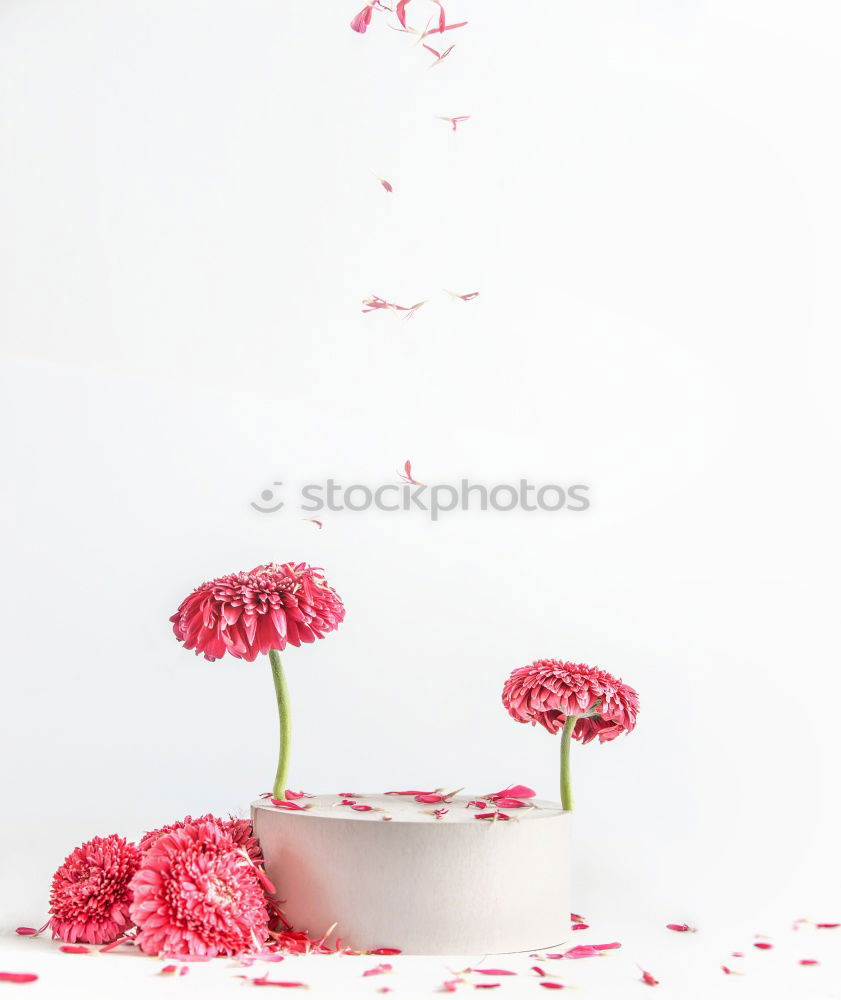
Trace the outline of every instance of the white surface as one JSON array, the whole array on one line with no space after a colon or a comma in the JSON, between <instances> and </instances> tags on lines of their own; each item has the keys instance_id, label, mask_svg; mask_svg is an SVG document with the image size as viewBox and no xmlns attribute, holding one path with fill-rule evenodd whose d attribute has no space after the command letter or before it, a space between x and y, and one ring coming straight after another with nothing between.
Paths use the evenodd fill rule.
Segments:
<instances>
[{"instance_id":1,"label":"white surface","mask_svg":"<svg viewBox=\"0 0 841 1000\"><path fill-rule=\"evenodd\" d=\"M741 927L729 919L691 935L670 932L660 923L641 916L618 925L593 920L589 931L576 932L573 943L602 943L619 940L623 947L598 958L562 961L527 956L393 957L363 956L292 956L279 963L258 963L247 969L225 959L190 966L190 973L176 981L157 974L164 963L129 950L126 954L63 955L48 942L28 939L11 945L0 937L2 967L41 972L42 979L27 988L7 986L10 995L78 997L191 996L242 996L240 975L306 983L310 991L284 990L291 997L375 997L383 986L392 989L395 996L428 996L465 969L509 969L517 976L466 975L456 995L477 996L471 983L501 983L489 996L543 998L554 995L608 1000L648 996L637 962L659 980L654 999L699 1000L715 997L761 1000L776 996L806 1000L838 998L841 978L837 931L800 930L764 923ZM575 992L541 990L531 968L536 965ZM773 950L760 952L752 947L757 926L772 936ZM393 965L392 973L363 978L362 973L384 962ZM824 963L816 967L801 967L800 958L815 958ZM735 971L729 976L720 971L723 963ZM743 959L730 957L733 950L746 953Z\"/></svg>"},{"instance_id":2,"label":"white surface","mask_svg":"<svg viewBox=\"0 0 841 1000\"><path fill-rule=\"evenodd\" d=\"M478 809L468 804L478 796L455 795L447 803L423 804L408 796L383 795L317 796L297 803L305 808L290 812L262 798L251 804L254 829L266 860L266 872L276 888L287 921L316 938L335 925L327 940L332 946L338 940L356 951L392 947L408 955L452 955L478 950L491 953L525 952L566 942L570 936L571 815L558 804L534 799L526 807L500 810L503 819L475 819L496 811L493 806ZM360 812L342 801L370 808Z\"/></svg>"},{"instance_id":3,"label":"white surface","mask_svg":"<svg viewBox=\"0 0 841 1000\"><path fill-rule=\"evenodd\" d=\"M164 0L7 1L0 6L0 333L3 343L3 688L0 919L5 927L42 921L52 871L73 846L97 832L134 834L187 813L240 809L270 785L277 745L268 665L199 661L176 646L165 619L199 580L270 559L304 558L323 566L349 607L340 632L286 657L295 718L294 787L499 787L518 780L556 797L558 741L508 720L498 701L502 680L513 668L545 655L593 661L637 686L643 703L637 733L607 746L575 747L577 906L622 929L682 918L707 928L785 926L798 916L838 919L836 728L826 707L838 704L839 272L838 5L737 0L509 4L451 0L449 14L470 19L447 62L427 73L427 56L381 26L359 39L346 26L358 5ZM418 515L331 514L321 532L288 508L270 517L248 507L273 480L389 483L407 457L422 481L588 481L594 506L583 515L454 513L433 525ZM370 292L408 303L440 293L409 322L358 310ZM473 303L448 302L440 288L482 292ZM434 115L472 114L455 135ZM395 184L387 196L369 171ZM750 990L749 979L715 988Z\"/></svg>"}]
</instances>

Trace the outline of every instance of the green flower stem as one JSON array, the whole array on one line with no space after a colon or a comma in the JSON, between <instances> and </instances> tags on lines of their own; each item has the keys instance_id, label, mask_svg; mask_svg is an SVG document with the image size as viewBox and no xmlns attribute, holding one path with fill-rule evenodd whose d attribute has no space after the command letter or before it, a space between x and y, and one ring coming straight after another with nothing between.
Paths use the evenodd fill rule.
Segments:
<instances>
[{"instance_id":1,"label":"green flower stem","mask_svg":"<svg viewBox=\"0 0 841 1000\"><path fill-rule=\"evenodd\" d=\"M578 720L578 716L568 716L563 727L561 747L560 788L561 800L564 810L573 810L573 799L570 768L570 753L572 733Z\"/></svg>"},{"instance_id":2,"label":"green flower stem","mask_svg":"<svg viewBox=\"0 0 841 1000\"><path fill-rule=\"evenodd\" d=\"M280 735L278 762L275 781L273 788L273 797L277 800L284 801L286 797L287 778L289 765L291 742L291 722L288 690L279 652L275 650L269 650L269 656L277 701Z\"/></svg>"}]
</instances>

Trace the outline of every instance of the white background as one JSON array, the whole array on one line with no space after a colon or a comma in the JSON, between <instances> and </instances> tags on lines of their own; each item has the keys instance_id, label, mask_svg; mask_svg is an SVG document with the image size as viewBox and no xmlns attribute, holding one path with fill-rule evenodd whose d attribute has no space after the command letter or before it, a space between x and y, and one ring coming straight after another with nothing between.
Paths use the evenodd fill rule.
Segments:
<instances>
[{"instance_id":1,"label":"white background","mask_svg":"<svg viewBox=\"0 0 841 1000\"><path fill-rule=\"evenodd\" d=\"M752 932L797 918L838 919L837 837L839 314L838 8L830 2L648 0L588 4L451 0L448 20L471 20L442 65L378 17L364 38L347 27L361 2L2 0L0 19L0 324L2 328L3 526L2 925L42 922L51 873L73 846L95 834L134 834L189 812L241 810L271 782L276 751L275 707L267 663L201 661L178 647L166 618L201 580L270 560L302 559L322 567L347 604L346 624L322 642L286 654L295 721L292 785L313 789L463 786L480 793L518 781L556 795L558 740L509 720L498 698L510 670L544 655L598 664L637 687L643 704L637 731L609 745L575 746L577 908L610 923L741 920ZM321 532L294 508L294 492L304 482L391 483L407 457L422 481L589 483L592 506L586 513L453 512L432 525L422 513L325 514ZM359 309L372 292L401 304L430 299L411 321ZM249 507L274 480L283 480L287 507L270 516ZM409 21L422 24L435 8L413 0ZM449 300L442 288L482 293L470 303ZM472 115L455 134L436 115Z\"/></svg>"}]
</instances>

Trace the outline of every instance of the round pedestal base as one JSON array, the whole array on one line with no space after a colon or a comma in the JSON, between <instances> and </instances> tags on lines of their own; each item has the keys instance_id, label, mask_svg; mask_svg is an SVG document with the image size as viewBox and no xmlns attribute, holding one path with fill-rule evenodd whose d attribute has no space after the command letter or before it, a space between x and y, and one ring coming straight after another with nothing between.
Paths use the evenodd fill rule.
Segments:
<instances>
[{"instance_id":1,"label":"round pedestal base","mask_svg":"<svg viewBox=\"0 0 841 1000\"><path fill-rule=\"evenodd\" d=\"M408 954L483 954L544 949L565 941L570 932L569 857L571 816L557 804L534 800L533 807L502 811L511 819L478 820L476 814L490 811L466 806L470 800L464 795L443 804L420 804L409 797L355 794L352 801L368 810L354 809L335 795L296 800L306 810L289 812L262 799L252 803L253 828L265 855L267 874L275 885L285 915L294 928L319 937L336 923L329 940L364 952L390 946ZM434 810L448 810L437 819Z\"/></svg>"}]
</instances>

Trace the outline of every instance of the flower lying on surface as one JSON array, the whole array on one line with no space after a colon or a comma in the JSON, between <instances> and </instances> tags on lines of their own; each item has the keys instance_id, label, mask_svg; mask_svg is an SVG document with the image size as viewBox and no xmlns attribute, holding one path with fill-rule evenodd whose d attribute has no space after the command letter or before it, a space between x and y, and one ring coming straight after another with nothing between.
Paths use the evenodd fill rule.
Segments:
<instances>
[{"instance_id":1,"label":"flower lying on surface","mask_svg":"<svg viewBox=\"0 0 841 1000\"><path fill-rule=\"evenodd\" d=\"M164 835L183 828L188 825L210 822L215 824L230 835L235 845L244 849L252 860L256 862L263 862L262 854L258 841L253 835L252 825L250 820L231 817L226 820L217 818L210 814L205 815L195 819L188 815L184 819L143 834L138 846L142 852L149 850Z\"/></svg>"},{"instance_id":2,"label":"flower lying on surface","mask_svg":"<svg viewBox=\"0 0 841 1000\"><path fill-rule=\"evenodd\" d=\"M201 821L184 825L160 836L144 855L142 866L130 883L134 897L129 912L139 928L137 942L144 952L151 955L214 957L218 955L237 955L258 949L268 936L268 913L258 873L244 851L218 822Z\"/></svg>"},{"instance_id":3,"label":"flower lying on surface","mask_svg":"<svg viewBox=\"0 0 841 1000\"><path fill-rule=\"evenodd\" d=\"M53 935L64 941L103 944L113 941L132 925L129 910L131 899L130 883L141 864L141 851L135 846L115 834L105 838L96 837L77 848L68 856L53 877L50 899L50 925Z\"/></svg>"},{"instance_id":4,"label":"flower lying on surface","mask_svg":"<svg viewBox=\"0 0 841 1000\"><path fill-rule=\"evenodd\" d=\"M504 707L515 720L522 723L540 724L553 735L563 729L561 748L561 799L565 809L572 809L572 796L569 766L570 739L575 738L586 744L597 737L600 742L610 741L622 733L633 731L640 702L635 690L604 671L584 664L544 659L513 671L503 687L502 698Z\"/></svg>"}]
</instances>

